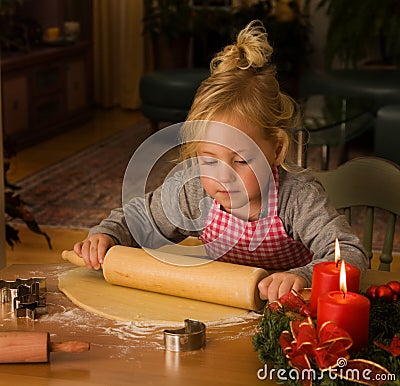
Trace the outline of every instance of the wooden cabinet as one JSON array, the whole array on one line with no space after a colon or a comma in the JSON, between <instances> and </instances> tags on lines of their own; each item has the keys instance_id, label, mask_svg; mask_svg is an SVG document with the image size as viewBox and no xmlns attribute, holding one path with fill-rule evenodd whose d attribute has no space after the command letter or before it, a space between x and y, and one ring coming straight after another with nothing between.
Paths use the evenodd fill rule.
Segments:
<instances>
[{"instance_id":1,"label":"wooden cabinet","mask_svg":"<svg viewBox=\"0 0 400 386\"><path fill-rule=\"evenodd\" d=\"M82 109L84 109L87 104L86 96L88 91L86 88L86 84L85 80L87 76L85 69L85 65L84 61L78 59L73 61L68 64L66 74L66 79L67 91L66 89L67 101L66 107L68 113L73 113Z\"/></svg>"},{"instance_id":2,"label":"wooden cabinet","mask_svg":"<svg viewBox=\"0 0 400 386\"><path fill-rule=\"evenodd\" d=\"M29 114L28 83L28 77L23 74L17 74L17 75L9 78L3 81L2 89L3 101L3 118L4 126L8 125L4 135L14 135L29 129Z\"/></svg>"},{"instance_id":3,"label":"wooden cabinet","mask_svg":"<svg viewBox=\"0 0 400 386\"><path fill-rule=\"evenodd\" d=\"M90 118L93 104L92 89L92 47L90 42L78 42L67 46L38 48L30 53L19 53L3 57L1 62L2 80L3 135L15 140L18 148L25 147L57 133L71 125L80 123Z\"/></svg>"},{"instance_id":4,"label":"wooden cabinet","mask_svg":"<svg viewBox=\"0 0 400 386\"><path fill-rule=\"evenodd\" d=\"M1 78L2 95L1 100L3 112L3 135L15 140L18 148L22 148L49 137L70 126L81 123L90 118L93 104L92 87L93 0L36 0L23 2L14 9L16 20L21 23L20 28L25 34L22 40L27 43L17 52L8 48L1 53ZM65 22L75 21L79 26L80 31L73 41L66 39L64 27ZM41 40L46 28L59 28L61 38L50 44ZM12 35L18 42L19 36Z\"/></svg>"}]
</instances>

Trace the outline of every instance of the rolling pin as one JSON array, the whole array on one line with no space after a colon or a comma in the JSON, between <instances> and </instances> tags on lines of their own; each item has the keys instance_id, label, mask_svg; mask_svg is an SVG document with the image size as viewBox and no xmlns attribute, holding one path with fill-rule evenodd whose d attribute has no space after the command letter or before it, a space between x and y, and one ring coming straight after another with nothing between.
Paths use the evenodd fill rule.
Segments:
<instances>
[{"instance_id":1,"label":"rolling pin","mask_svg":"<svg viewBox=\"0 0 400 386\"><path fill-rule=\"evenodd\" d=\"M205 260L205 264L197 265L201 259L193 257L171 254L157 251L157 259L142 249L120 246L114 246L107 251L102 267L104 278L108 283L143 290L214 303L250 310L260 310L266 302L259 297L258 283L269 274L266 270L259 268L222 262ZM62 258L80 266L84 266L84 261L72 251L62 251ZM160 258L168 262L161 261Z\"/></svg>"},{"instance_id":2,"label":"rolling pin","mask_svg":"<svg viewBox=\"0 0 400 386\"><path fill-rule=\"evenodd\" d=\"M4 331L0 333L0 363L29 363L48 362L49 360L50 352L74 352L72 353L87 351L90 347L89 343L76 341L58 342L50 342L50 337L48 332L38 332Z\"/></svg>"}]
</instances>

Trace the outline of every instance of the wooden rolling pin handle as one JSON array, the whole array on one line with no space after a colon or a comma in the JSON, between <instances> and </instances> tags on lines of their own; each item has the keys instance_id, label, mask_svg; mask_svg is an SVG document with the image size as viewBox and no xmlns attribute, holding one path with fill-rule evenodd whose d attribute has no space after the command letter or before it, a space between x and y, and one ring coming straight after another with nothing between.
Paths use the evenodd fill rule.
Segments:
<instances>
[{"instance_id":1,"label":"wooden rolling pin handle","mask_svg":"<svg viewBox=\"0 0 400 386\"><path fill-rule=\"evenodd\" d=\"M64 352L77 353L87 351L90 349L90 344L86 342L74 341L68 341L64 342L50 342L49 345L49 351L52 352Z\"/></svg>"},{"instance_id":2,"label":"wooden rolling pin handle","mask_svg":"<svg viewBox=\"0 0 400 386\"><path fill-rule=\"evenodd\" d=\"M50 335L46 332L35 332L13 331L0 332L0 363L43 363L49 361L50 353L54 351L71 352L80 352L89 350L89 344L84 342L66 342L54 343L50 342Z\"/></svg>"},{"instance_id":3,"label":"wooden rolling pin handle","mask_svg":"<svg viewBox=\"0 0 400 386\"><path fill-rule=\"evenodd\" d=\"M63 259L75 265L84 267L85 265L85 263L83 259L79 256L72 250L64 250L61 255Z\"/></svg>"}]
</instances>

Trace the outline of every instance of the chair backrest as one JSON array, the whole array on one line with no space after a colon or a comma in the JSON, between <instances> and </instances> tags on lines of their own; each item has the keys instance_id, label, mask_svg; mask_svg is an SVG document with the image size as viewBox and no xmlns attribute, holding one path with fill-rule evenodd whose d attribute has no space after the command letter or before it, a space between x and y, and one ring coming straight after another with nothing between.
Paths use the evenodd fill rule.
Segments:
<instances>
[{"instance_id":1,"label":"chair backrest","mask_svg":"<svg viewBox=\"0 0 400 386\"><path fill-rule=\"evenodd\" d=\"M387 224L380 260L379 270L390 271L390 266L393 259L393 248L396 220L400 213L400 167L396 164L382 158L374 157L360 157L348 161L334 170L317 172L313 173L323 186L334 205L338 209L343 209L347 219L351 225L352 207L366 207L366 215L362 240L371 262L373 254L372 250L373 230L375 207L389 212Z\"/></svg>"}]
</instances>

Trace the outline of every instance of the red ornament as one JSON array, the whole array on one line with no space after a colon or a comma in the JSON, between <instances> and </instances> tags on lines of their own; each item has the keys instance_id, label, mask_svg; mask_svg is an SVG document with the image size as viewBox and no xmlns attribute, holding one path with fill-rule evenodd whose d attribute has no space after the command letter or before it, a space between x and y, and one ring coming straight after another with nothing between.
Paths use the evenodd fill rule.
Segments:
<instances>
[{"instance_id":1,"label":"red ornament","mask_svg":"<svg viewBox=\"0 0 400 386\"><path fill-rule=\"evenodd\" d=\"M371 300L376 298L376 291L378 287L379 286L375 286L373 285L369 287L366 292L366 296L370 299L371 299Z\"/></svg>"},{"instance_id":2,"label":"red ornament","mask_svg":"<svg viewBox=\"0 0 400 386\"><path fill-rule=\"evenodd\" d=\"M391 281L386 284L377 286L373 285L368 288L366 292L366 296L371 300L376 299L381 299L387 302L395 302L400 300L400 281Z\"/></svg>"},{"instance_id":3,"label":"red ornament","mask_svg":"<svg viewBox=\"0 0 400 386\"><path fill-rule=\"evenodd\" d=\"M395 294L400 295L400 282L398 281L391 281L386 284L386 285L390 287Z\"/></svg>"},{"instance_id":4,"label":"red ornament","mask_svg":"<svg viewBox=\"0 0 400 386\"><path fill-rule=\"evenodd\" d=\"M386 285L382 285L378 286L375 292L376 293L376 297L388 302L392 301L394 293L391 288Z\"/></svg>"}]
</instances>

